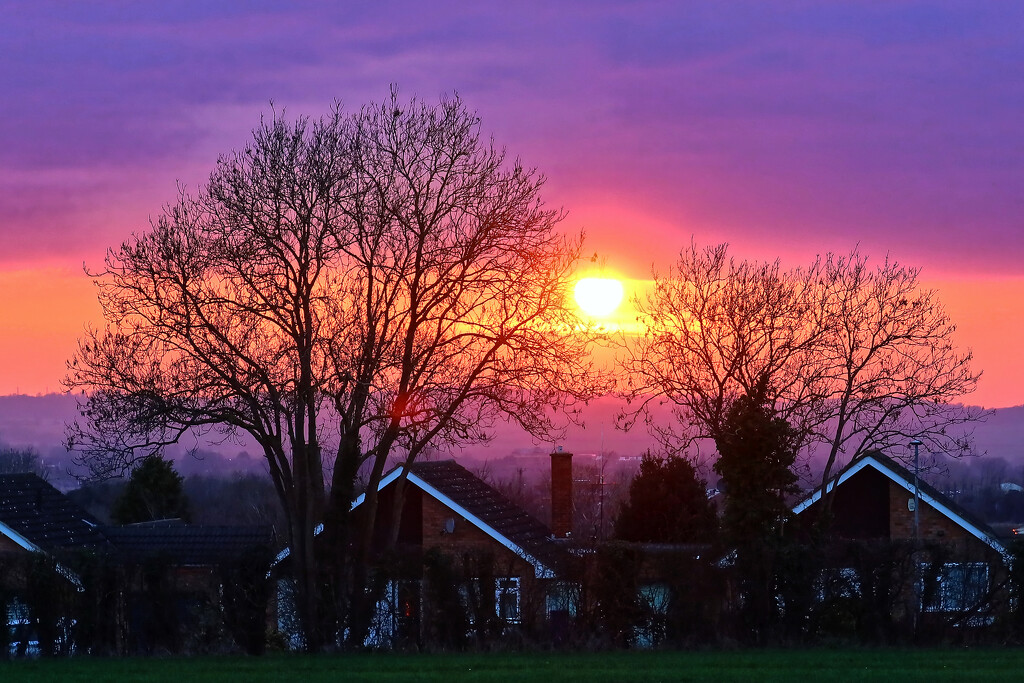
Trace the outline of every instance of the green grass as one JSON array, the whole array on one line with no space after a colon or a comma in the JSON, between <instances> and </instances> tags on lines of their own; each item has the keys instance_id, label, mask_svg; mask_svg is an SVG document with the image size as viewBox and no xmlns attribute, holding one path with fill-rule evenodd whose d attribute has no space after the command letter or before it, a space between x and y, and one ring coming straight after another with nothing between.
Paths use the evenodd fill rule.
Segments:
<instances>
[{"instance_id":1,"label":"green grass","mask_svg":"<svg viewBox=\"0 0 1024 683\"><path fill-rule=\"evenodd\" d=\"M319 681L517 681L578 681L588 683L607 681L831 681L986 681L1019 680L1024 669L1024 649L883 650L796 650L685 652L563 653L551 654L398 655L382 654L317 656L277 655L260 658L205 658L99 659L87 658L0 662L0 681L49 681L101 683L105 681L172 681L176 682L236 680L255 681L299 680L308 683Z\"/></svg>"}]
</instances>

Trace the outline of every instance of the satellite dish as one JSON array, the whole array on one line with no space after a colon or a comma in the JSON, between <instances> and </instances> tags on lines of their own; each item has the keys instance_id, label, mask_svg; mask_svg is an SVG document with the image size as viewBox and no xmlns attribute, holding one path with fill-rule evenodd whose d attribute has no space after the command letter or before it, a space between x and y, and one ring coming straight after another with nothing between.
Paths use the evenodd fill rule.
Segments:
<instances>
[{"instance_id":1,"label":"satellite dish","mask_svg":"<svg viewBox=\"0 0 1024 683\"><path fill-rule=\"evenodd\" d=\"M454 518L446 518L444 522L443 529L443 533L450 534L454 532L455 526L455 522Z\"/></svg>"}]
</instances>

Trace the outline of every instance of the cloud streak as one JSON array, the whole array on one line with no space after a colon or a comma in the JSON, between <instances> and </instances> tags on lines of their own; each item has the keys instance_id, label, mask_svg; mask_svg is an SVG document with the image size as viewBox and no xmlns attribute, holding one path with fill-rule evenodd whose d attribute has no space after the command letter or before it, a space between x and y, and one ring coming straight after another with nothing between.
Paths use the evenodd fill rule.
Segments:
<instances>
[{"instance_id":1,"label":"cloud streak","mask_svg":"<svg viewBox=\"0 0 1024 683\"><path fill-rule=\"evenodd\" d=\"M179 183L195 188L212 168L218 154L241 147L271 100L290 115L322 115L336 99L351 108L384 96L390 83L428 100L457 91L482 117L485 132L549 176L546 199L569 210L568 228L586 227L591 248L611 257L616 267L637 278L693 235L702 242L729 240L742 255L804 261L817 252L852 248L925 266L927 276L1020 278L1024 233L1024 4L1004 2L697 2L423 3L409 1L326 3L313 2L11 3L3 7L0 47L0 269L73 268L141 228L174 196Z\"/></svg>"}]
</instances>

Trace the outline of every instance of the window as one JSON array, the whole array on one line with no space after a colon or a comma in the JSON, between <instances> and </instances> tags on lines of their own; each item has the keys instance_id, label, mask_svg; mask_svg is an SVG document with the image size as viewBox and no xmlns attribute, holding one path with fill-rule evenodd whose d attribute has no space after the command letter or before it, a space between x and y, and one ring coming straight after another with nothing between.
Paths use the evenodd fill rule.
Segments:
<instances>
[{"instance_id":1,"label":"window","mask_svg":"<svg viewBox=\"0 0 1024 683\"><path fill-rule=\"evenodd\" d=\"M399 614L399 596L398 581L388 581L381 592L377 597L373 619L364 643L367 647L387 647L392 645L398 630Z\"/></svg>"},{"instance_id":2,"label":"window","mask_svg":"<svg viewBox=\"0 0 1024 683\"><path fill-rule=\"evenodd\" d=\"M559 581L550 585L546 597L546 610L549 616L555 613L562 613L569 617L576 617L579 607L581 587L578 583L563 581Z\"/></svg>"},{"instance_id":3,"label":"window","mask_svg":"<svg viewBox=\"0 0 1024 683\"><path fill-rule=\"evenodd\" d=\"M921 591L922 609L928 611L957 612L969 610L977 606L985 599L989 587L988 564L979 562L973 563L946 563L940 568L933 587L923 586ZM927 564L921 564L922 576L926 576L929 568Z\"/></svg>"},{"instance_id":4,"label":"window","mask_svg":"<svg viewBox=\"0 0 1024 683\"><path fill-rule=\"evenodd\" d=\"M460 599L466 611L468 621L471 626L477 624L477 617L482 615L487 618L488 613L492 613L507 624L519 624L521 619L520 594L520 577L501 577L493 579L493 583L476 578L470 579L458 587ZM493 586L494 604L490 604L490 590Z\"/></svg>"},{"instance_id":5,"label":"window","mask_svg":"<svg viewBox=\"0 0 1024 683\"><path fill-rule=\"evenodd\" d=\"M495 579L495 605L497 616L507 623L520 623L520 577L506 577Z\"/></svg>"},{"instance_id":6,"label":"window","mask_svg":"<svg viewBox=\"0 0 1024 683\"><path fill-rule=\"evenodd\" d=\"M651 648L664 641L667 635L667 625L666 616L669 610L671 598L671 592L667 584L661 583L642 585L637 592L637 603L643 616L633 627L633 645L642 649Z\"/></svg>"},{"instance_id":7,"label":"window","mask_svg":"<svg viewBox=\"0 0 1024 683\"><path fill-rule=\"evenodd\" d=\"M657 615L665 615L668 611L670 600L670 592L668 586L662 583L643 585L638 590L639 605L649 613Z\"/></svg>"},{"instance_id":8,"label":"window","mask_svg":"<svg viewBox=\"0 0 1024 683\"><path fill-rule=\"evenodd\" d=\"M861 590L859 573L854 567L837 567L823 569L817 578L816 587L817 598L821 602L828 600L859 598Z\"/></svg>"}]
</instances>

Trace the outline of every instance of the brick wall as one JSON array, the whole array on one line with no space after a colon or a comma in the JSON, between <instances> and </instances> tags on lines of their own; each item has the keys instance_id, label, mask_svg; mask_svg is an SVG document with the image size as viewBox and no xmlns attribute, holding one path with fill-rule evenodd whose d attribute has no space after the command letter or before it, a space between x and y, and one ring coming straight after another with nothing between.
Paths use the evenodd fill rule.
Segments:
<instances>
[{"instance_id":1,"label":"brick wall","mask_svg":"<svg viewBox=\"0 0 1024 683\"><path fill-rule=\"evenodd\" d=\"M466 520L439 501L425 494L422 498L422 541L424 551L436 547L446 554L457 559L468 553L478 556L489 553L493 555L495 572L500 575L511 576L533 577L534 571L533 566ZM447 519L454 519L454 527L451 533L444 531Z\"/></svg>"},{"instance_id":2,"label":"brick wall","mask_svg":"<svg viewBox=\"0 0 1024 683\"><path fill-rule=\"evenodd\" d=\"M922 500L919 511L919 531L921 540L964 546L980 542L952 520L934 509ZM890 481L889 490L889 502L890 538L894 540L909 540L914 538L914 512L909 509L908 501L913 499L913 493Z\"/></svg>"},{"instance_id":3,"label":"brick wall","mask_svg":"<svg viewBox=\"0 0 1024 683\"><path fill-rule=\"evenodd\" d=\"M551 454L551 531L555 538L566 538L570 535L573 525L572 512L573 490L572 453L556 452Z\"/></svg>"}]
</instances>

